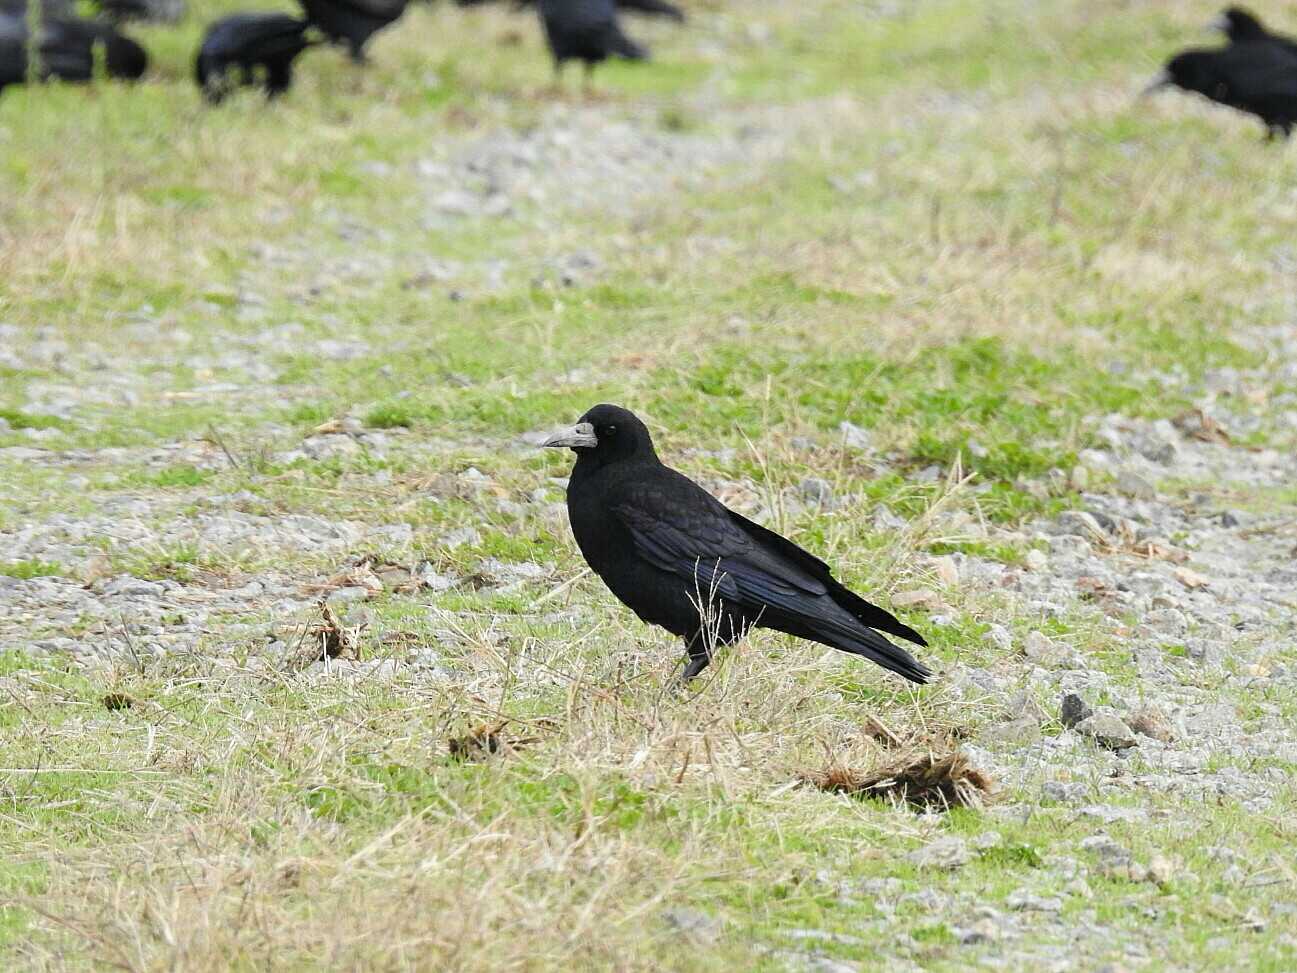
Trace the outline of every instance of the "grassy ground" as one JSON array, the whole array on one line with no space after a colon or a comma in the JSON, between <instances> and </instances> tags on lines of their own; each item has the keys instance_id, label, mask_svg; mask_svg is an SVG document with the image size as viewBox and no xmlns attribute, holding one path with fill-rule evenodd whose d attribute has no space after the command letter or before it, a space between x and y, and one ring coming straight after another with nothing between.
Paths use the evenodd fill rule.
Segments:
<instances>
[{"instance_id":1,"label":"grassy ground","mask_svg":"<svg viewBox=\"0 0 1297 973\"><path fill-rule=\"evenodd\" d=\"M1080 592L1051 607L942 572L942 554L1018 568L1046 543L1029 526L1083 504L1072 473L1111 412L1140 421L1179 416L1223 370L1251 385L1228 402L1239 465L1268 448L1292 456L1294 373L1274 366L1272 338L1291 324L1294 157L1260 141L1259 126L1180 97L1138 104L1132 95L1174 46L1199 41L1213 4L1089 2L768 3L699 3L689 29L639 23L656 63L607 68L600 101L555 97L531 19L421 5L376 43L363 73L332 51L310 52L292 95L267 108L251 93L208 112L189 81L189 56L210 3L180 26L139 29L156 65L143 85L9 90L0 101L0 323L0 450L0 573L98 591L123 576L168 584L157 602L40 609L4 622L0 663L0 966L37 969L660 969L1015 968L1293 968L1294 758L1222 746L1196 774L1238 769L1265 798L1137 786L1156 767L1087 750L1062 767L992 733L1016 693L1040 702L1044 737L1058 738L1058 682L985 636L993 624L1067 641L1114 690L1141 695L1140 650L1183 657L1170 642L1139 643L1139 618L1106 617ZM585 574L558 504L568 459L530 448L526 434L569 421L600 400L644 414L669 460L828 558L851 584L878 597L933 588L943 605L900 612L931 637L935 684L917 691L849 659L764 633L738 648L688 700L671 692L678 646L640 625ZM884 755L859 729L871 714L902 733L962 736L1002 781L991 807L930 814L820 792L798 781L830 763L876 764ZM294 669L277 653L314 620L314 589L367 554L457 580L447 591L370 591L360 642L382 666ZM1214 671L1185 664L1150 699L1216 699L1247 732L1291 741L1293 685L1256 676L1297 664L1290 613ZM1156 484L1174 506L1204 492L1270 523L1292 525L1292 487L1252 488L1185 475ZM450 761L447 740L503 715L530 745L485 761ZM298 448L320 425L350 415L384 436L322 453ZM1041 791L1045 781L1087 784L1102 805L1131 811L1104 824ZM1084 840L1102 831L1155 871L1151 879L1100 868ZM972 857L960 868L929 869L906 855L943 837L963 838ZM70 520L97 527L51 556L29 540ZM225 509L287 527L235 538L211 526ZM823 478L841 503L829 509L794 500L807 477ZM293 517L346 526L337 540L292 535ZM956 676L994 670L1005 689L978 694ZM843 446L842 421L866 430L870 453ZM73 653L44 651L50 637L76 641Z\"/></svg>"}]
</instances>

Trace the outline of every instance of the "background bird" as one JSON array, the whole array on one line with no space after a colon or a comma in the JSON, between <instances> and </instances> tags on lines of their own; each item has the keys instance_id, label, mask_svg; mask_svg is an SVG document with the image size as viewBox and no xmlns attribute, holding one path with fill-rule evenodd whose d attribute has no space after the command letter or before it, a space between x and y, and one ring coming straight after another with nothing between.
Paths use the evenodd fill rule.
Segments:
<instances>
[{"instance_id":1,"label":"background bird","mask_svg":"<svg viewBox=\"0 0 1297 973\"><path fill-rule=\"evenodd\" d=\"M38 57L37 76L43 80L56 79L73 82L88 82L94 77L96 49L103 49L105 69L110 77L131 80L140 78L147 70L148 56L141 46L109 25L75 18L51 17L42 22L38 39L37 53ZM24 82L27 74L29 33L26 21L16 15L0 14L0 87Z\"/></svg>"},{"instance_id":2,"label":"background bird","mask_svg":"<svg viewBox=\"0 0 1297 973\"><path fill-rule=\"evenodd\" d=\"M560 83L563 66L570 60L580 60L585 66L585 87L587 92L591 89L593 68L612 55L631 60L645 60L648 56L647 49L630 40L622 31L617 19L617 7L613 0L537 0L537 8L554 64L556 84Z\"/></svg>"},{"instance_id":3,"label":"background bird","mask_svg":"<svg viewBox=\"0 0 1297 973\"><path fill-rule=\"evenodd\" d=\"M576 426L549 438L544 446L571 448L577 456L567 490L567 507L575 540L590 566L616 596L643 620L660 626L684 639L689 660L683 677L690 680L709 664L715 645L733 643L753 627L770 628L859 655L914 682L926 683L931 671L879 633L884 632L923 646L925 639L888 612L865 601L836 581L825 563L783 537L729 510L701 487L659 461L647 428L632 412L612 405L598 405L587 412Z\"/></svg>"},{"instance_id":4,"label":"background bird","mask_svg":"<svg viewBox=\"0 0 1297 973\"><path fill-rule=\"evenodd\" d=\"M1258 43L1275 45L1297 55L1297 41L1283 35L1271 33L1255 15L1241 7L1233 6L1226 9L1217 20L1215 26L1225 34L1231 42L1237 44Z\"/></svg>"},{"instance_id":5,"label":"background bird","mask_svg":"<svg viewBox=\"0 0 1297 973\"><path fill-rule=\"evenodd\" d=\"M268 13L247 13L233 15L217 21L208 28L196 58L195 69L197 82L207 100L214 104L222 100L235 84L252 85L256 83L257 68L264 70L263 84L268 96L273 98L291 87L293 61L303 50L317 42L306 37L307 21L282 14ZM237 69L237 77L231 77Z\"/></svg>"},{"instance_id":6,"label":"background bird","mask_svg":"<svg viewBox=\"0 0 1297 973\"><path fill-rule=\"evenodd\" d=\"M1266 125L1268 139L1280 133L1286 138L1297 121L1297 55L1280 45L1267 43L1233 43L1223 48L1187 50L1174 56L1155 80L1144 90L1148 93L1170 86L1202 95L1210 100L1256 116Z\"/></svg>"},{"instance_id":7,"label":"background bird","mask_svg":"<svg viewBox=\"0 0 1297 973\"><path fill-rule=\"evenodd\" d=\"M684 22L686 17L682 8L664 0L613 0L618 12L628 12L654 16L660 16L680 22ZM474 7L500 2L500 0L455 0L459 7ZM537 0L512 0L513 9L518 12L534 6Z\"/></svg>"},{"instance_id":8,"label":"background bird","mask_svg":"<svg viewBox=\"0 0 1297 973\"><path fill-rule=\"evenodd\" d=\"M300 0L308 20L319 28L330 40L347 46L350 56L355 63L365 62L364 48L373 34L398 20L406 10L407 0Z\"/></svg>"}]
</instances>

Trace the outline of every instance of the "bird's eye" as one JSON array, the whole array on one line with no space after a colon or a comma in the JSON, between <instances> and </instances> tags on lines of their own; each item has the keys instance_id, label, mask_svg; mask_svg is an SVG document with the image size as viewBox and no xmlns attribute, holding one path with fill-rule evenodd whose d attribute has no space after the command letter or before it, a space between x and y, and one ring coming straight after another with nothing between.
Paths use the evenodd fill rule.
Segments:
<instances>
[{"instance_id":1,"label":"bird's eye","mask_svg":"<svg viewBox=\"0 0 1297 973\"><path fill-rule=\"evenodd\" d=\"M608 425L604 431L605 435L610 436L615 436L617 432L617 427L614 425Z\"/></svg>"}]
</instances>

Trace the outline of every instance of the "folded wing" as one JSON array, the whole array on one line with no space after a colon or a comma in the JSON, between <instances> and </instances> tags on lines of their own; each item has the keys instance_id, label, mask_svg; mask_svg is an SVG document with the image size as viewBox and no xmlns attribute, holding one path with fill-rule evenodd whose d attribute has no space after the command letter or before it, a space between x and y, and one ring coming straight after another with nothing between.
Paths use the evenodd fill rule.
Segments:
<instances>
[{"instance_id":1,"label":"folded wing","mask_svg":"<svg viewBox=\"0 0 1297 973\"><path fill-rule=\"evenodd\" d=\"M613 512L629 531L638 555L653 566L680 577L690 593L705 600L715 594L742 612L748 622L818 641L865 657L914 681L925 682L929 672L908 653L881 636L875 628L924 645L922 638L887 612L865 601L834 580L827 565L786 539L734 513L682 476L669 491L656 489L652 483L632 485L613 506ZM693 490L681 491L680 482L687 483Z\"/></svg>"}]
</instances>

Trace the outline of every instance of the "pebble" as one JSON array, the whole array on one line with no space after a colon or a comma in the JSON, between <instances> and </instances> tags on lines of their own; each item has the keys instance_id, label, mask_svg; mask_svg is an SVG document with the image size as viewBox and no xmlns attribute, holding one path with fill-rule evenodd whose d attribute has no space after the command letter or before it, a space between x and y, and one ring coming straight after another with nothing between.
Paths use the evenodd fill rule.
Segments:
<instances>
[{"instance_id":1,"label":"pebble","mask_svg":"<svg viewBox=\"0 0 1297 973\"><path fill-rule=\"evenodd\" d=\"M1089 716L1079 721L1075 728L1077 732L1092 739L1101 746L1114 751L1119 751L1138 746L1138 740L1130 727L1114 714L1101 712Z\"/></svg>"},{"instance_id":2,"label":"pebble","mask_svg":"<svg viewBox=\"0 0 1297 973\"><path fill-rule=\"evenodd\" d=\"M1005 626L997 623L992 623L988 628L984 638L1003 652L1007 652L1011 650L1013 645L1013 639L1011 634Z\"/></svg>"},{"instance_id":3,"label":"pebble","mask_svg":"<svg viewBox=\"0 0 1297 973\"><path fill-rule=\"evenodd\" d=\"M1133 731L1149 738L1165 743L1171 743L1175 741L1176 737L1174 730L1164 711L1155 706L1144 706L1127 717L1126 722Z\"/></svg>"},{"instance_id":4,"label":"pebble","mask_svg":"<svg viewBox=\"0 0 1297 973\"><path fill-rule=\"evenodd\" d=\"M1045 897L1039 896L1027 890L1020 889L1008 894L1005 901L1009 908L1018 911L1031 911L1055 913L1061 912L1063 905L1062 899L1055 897Z\"/></svg>"},{"instance_id":5,"label":"pebble","mask_svg":"<svg viewBox=\"0 0 1297 973\"><path fill-rule=\"evenodd\" d=\"M1151 500L1157 496L1155 487L1139 474L1123 469L1117 476L1115 485L1120 492L1136 499Z\"/></svg>"},{"instance_id":6,"label":"pebble","mask_svg":"<svg viewBox=\"0 0 1297 973\"><path fill-rule=\"evenodd\" d=\"M128 576L121 576L106 583L103 588L103 594L113 596L125 596L129 597L154 598L160 597L166 589L162 584Z\"/></svg>"},{"instance_id":7,"label":"pebble","mask_svg":"<svg viewBox=\"0 0 1297 973\"><path fill-rule=\"evenodd\" d=\"M817 505L823 509L829 510L834 509L837 505L835 493L830 485L826 480L816 477L809 477L802 480L798 488L801 497L806 501Z\"/></svg>"},{"instance_id":8,"label":"pebble","mask_svg":"<svg viewBox=\"0 0 1297 973\"><path fill-rule=\"evenodd\" d=\"M695 909L678 907L665 910L661 915L666 924L690 941L700 945L713 945L719 940L723 927L719 919Z\"/></svg>"},{"instance_id":9,"label":"pebble","mask_svg":"<svg viewBox=\"0 0 1297 973\"><path fill-rule=\"evenodd\" d=\"M972 859L972 852L965 840L958 837L943 837L935 840L921 848L907 854L906 858L921 868L955 869L964 865Z\"/></svg>"},{"instance_id":10,"label":"pebble","mask_svg":"<svg viewBox=\"0 0 1297 973\"><path fill-rule=\"evenodd\" d=\"M1023 643L1023 653L1028 659L1041 665L1052 668L1064 666L1071 661L1072 653L1068 647L1049 638L1039 631L1031 631L1026 637Z\"/></svg>"},{"instance_id":11,"label":"pebble","mask_svg":"<svg viewBox=\"0 0 1297 973\"><path fill-rule=\"evenodd\" d=\"M838 428L844 444L847 448L863 451L869 451L872 447L872 437L867 430L843 419Z\"/></svg>"}]
</instances>

